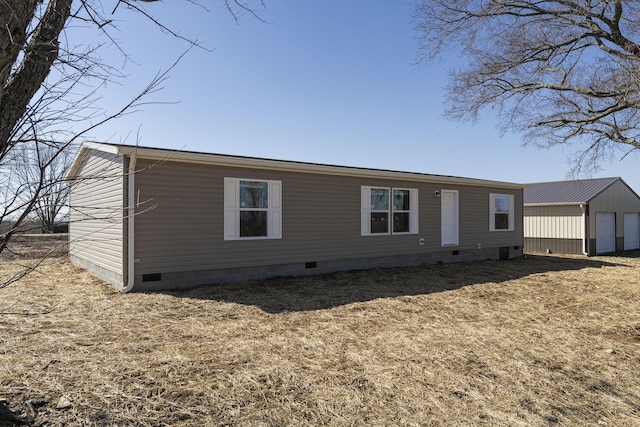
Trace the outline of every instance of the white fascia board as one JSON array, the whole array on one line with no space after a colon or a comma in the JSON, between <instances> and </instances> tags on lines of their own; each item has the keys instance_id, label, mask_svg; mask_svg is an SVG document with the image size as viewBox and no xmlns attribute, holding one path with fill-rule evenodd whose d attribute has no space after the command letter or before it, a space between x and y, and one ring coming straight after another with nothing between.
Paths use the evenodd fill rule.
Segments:
<instances>
[{"instance_id":1,"label":"white fascia board","mask_svg":"<svg viewBox=\"0 0 640 427\"><path fill-rule=\"evenodd\" d=\"M82 142L82 147L87 149L105 152L105 153L114 154L114 155L119 154L119 146L115 145L95 142L87 141Z\"/></svg>"},{"instance_id":2,"label":"white fascia board","mask_svg":"<svg viewBox=\"0 0 640 427\"><path fill-rule=\"evenodd\" d=\"M513 189L523 189L525 185L506 182L478 179L426 174L373 169L344 166L339 166L280 160L276 160L205 153L179 151L163 149L131 146L118 146L120 155L129 155L135 152L138 157L158 161L173 161L213 165L294 172L382 179L403 180L407 181L494 187Z\"/></svg>"}]
</instances>

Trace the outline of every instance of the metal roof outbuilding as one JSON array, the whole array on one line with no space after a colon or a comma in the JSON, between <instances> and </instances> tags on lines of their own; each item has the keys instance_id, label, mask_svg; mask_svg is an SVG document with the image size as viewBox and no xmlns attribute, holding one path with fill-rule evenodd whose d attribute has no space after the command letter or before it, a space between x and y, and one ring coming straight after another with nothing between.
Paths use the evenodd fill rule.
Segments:
<instances>
[{"instance_id":1,"label":"metal roof outbuilding","mask_svg":"<svg viewBox=\"0 0 640 427\"><path fill-rule=\"evenodd\" d=\"M525 206L530 205L563 205L587 203L612 185L621 180L621 177L602 178L579 180L547 182L525 184L523 196Z\"/></svg>"}]
</instances>

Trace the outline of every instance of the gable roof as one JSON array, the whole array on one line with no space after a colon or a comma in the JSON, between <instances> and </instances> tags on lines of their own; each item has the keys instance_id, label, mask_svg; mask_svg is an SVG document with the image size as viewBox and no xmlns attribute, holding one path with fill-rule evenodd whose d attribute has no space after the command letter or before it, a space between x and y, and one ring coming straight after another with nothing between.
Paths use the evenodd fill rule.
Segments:
<instances>
[{"instance_id":1,"label":"gable roof","mask_svg":"<svg viewBox=\"0 0 640 427\"><path fill-rule=\"evenodd\" d=\"M396 180L419 181L444 184L457 184L515 189L522 189L523 185L517 183L451 176L358 167L333 165L285 160L277 160L262 158L179 150L157 148L109 143L100 143L85 141L80 148L72 165L67 175L67 179L75 178L81 164L88 153L93 150L104 152L117 156L129 156L134 155L138 158L152 159L159 161L172 161L213 165L296 172L356 177L365 178L382 178Z\"/></svg>"},{"instance_id":2,"label":"gable roof","mask_svg":"<svg viewBox=\"0 0 640 427\"><path fill-rule=\"evenodd\" d=\"M526 184L524 188L523 197L524 205L562 205L587 203L615 183L622 180L619 176L610 178L602 178L578 180L561 181Z\"/></svg>"}]
</instances>

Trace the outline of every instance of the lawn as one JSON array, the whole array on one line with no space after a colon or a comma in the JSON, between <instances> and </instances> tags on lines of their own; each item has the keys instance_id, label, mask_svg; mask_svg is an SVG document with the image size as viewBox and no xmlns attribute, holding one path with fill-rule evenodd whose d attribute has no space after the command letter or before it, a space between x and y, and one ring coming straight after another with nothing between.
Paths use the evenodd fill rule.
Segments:
<instances>
[{"instance_id":1,"label":"lawn","mask_svg":"<svg viewBox=\"0 0 640 427\"><path fill-rule=\"evenodd\" d=\"M163 426L239 425L246 426L324 425L335 426L449 426L454 425L519 426L638 426L640 415L640 252L608 257L528 256L512 261L493 261L333 274L317 277L283 278L237 285L211 286L188 291L123 294L69 264L63 256L45 261L35 273L0 291L0 426L21 420L30 425ZM5 276L27 261L15 256L0 260L0 276Z\"/></svg>"}]
</instances>

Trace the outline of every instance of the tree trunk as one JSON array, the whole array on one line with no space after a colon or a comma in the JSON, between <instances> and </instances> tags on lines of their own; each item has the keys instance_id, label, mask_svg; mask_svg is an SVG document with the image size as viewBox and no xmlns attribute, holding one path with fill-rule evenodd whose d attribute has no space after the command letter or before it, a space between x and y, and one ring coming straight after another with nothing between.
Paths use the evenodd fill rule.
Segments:
<instances>
[{"instance_id":1,"label":"tree trunk","mask_svg":"<svg viewBox=\"0 0 640 427\"><path fill-rule=\"evenodd\" d=\"M0 4L0 24L3 28L0 34L0 82L2 86L0 90L0 161L10 150L12 143L11 138L15 126L24 114L31 99L42 85L59 53L59 37L69 16L72 0L50 0L33 33L28 37L27 32L28 26L37 19L36 14L40 0L2 0ZM19 54L24 47L24 56L18 65Z\"/></svg>"}]
</instances>

